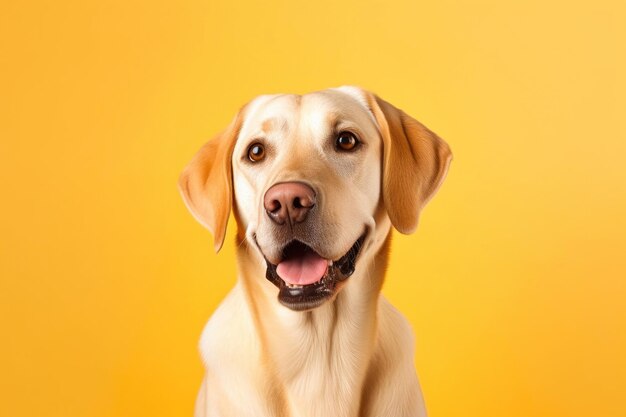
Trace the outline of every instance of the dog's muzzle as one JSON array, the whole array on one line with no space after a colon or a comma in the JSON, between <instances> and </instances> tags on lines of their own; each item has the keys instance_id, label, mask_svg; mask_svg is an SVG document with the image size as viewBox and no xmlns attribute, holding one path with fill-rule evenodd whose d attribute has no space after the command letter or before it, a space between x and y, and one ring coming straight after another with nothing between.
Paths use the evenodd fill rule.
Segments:
<instances>
[{"instance_id":1,"label":"dog's muzzle","mask_svg":"<svg viewBox=\"0 0 626 417\"><path fill-rule=\"evenodd\" d=\"M332 297L336 292L340 284L346 280L354 273L358 256L365 240L366 234L363 234L342 257L336 260L326 260L327 266L321 277L316 282L300 285L293 282L298 280L293 277L282 279L279 273L279 265L275 265L266 259L266 278L279 289L278 299L281 304L295 311L303 311L313 309ZM298 240L293 240L283 248L283 262L306 263L305 258L310 257L316 257L322 259L311 247Z\"/></svg>"}]
</instances>

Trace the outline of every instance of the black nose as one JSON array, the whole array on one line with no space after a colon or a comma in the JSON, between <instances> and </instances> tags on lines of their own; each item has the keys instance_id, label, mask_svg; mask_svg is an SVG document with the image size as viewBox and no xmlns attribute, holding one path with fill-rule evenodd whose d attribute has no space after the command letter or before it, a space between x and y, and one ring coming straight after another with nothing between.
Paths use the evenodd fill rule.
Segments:
<instances>
[{"instance_id":1,"label":"black nose","mask_svg":"<svg viewBox=\"0 0 626 417\"><path fill-rule=\"evenodd\" d=\"M316 203L316 196L314 190L308 185L298 182L287 182L274 185L268 189L264 197L264 207L269 217L277 224L282 225L288 223L293 225L304 221L309 211Z\"/></svg>"}]
</instances>

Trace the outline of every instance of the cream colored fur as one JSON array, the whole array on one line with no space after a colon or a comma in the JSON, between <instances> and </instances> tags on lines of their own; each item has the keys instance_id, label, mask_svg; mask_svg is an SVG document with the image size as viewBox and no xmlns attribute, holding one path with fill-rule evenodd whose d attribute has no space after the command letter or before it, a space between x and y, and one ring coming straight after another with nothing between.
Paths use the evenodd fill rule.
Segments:
<instances>
[{"instance_id":1,"label":"cream colored fur","mask_svg":"<svg viewBox=\"0 0 626 417\"><path fill-rule=\"evenodd\" d=\"M231 205L237 220L237 257L239 274L237 284L214 313L203 331L199 347L206 372L196 403L196 417L238 416L309 417L383 417L426 416L426 412L413 361L414 343L410 325L380 293L385 274L392 227L406 233L416 228L420 210L443 182L451 157L448 145L422 125L375 95L355 87L343 87L304 95L261 96L244 107L227 130L203 148L181 176L180 186L185 202L196 218L216 235L216 249L221 246ZM280 250L273 240L273 227L262 209L264 191L277 182L305 180L320 192L319 217L314 229L319 242L315 249L328 259L340 258L365 230L368 234L353 274L333 299L310 311L295 312L278 303L276 287L265 278L265 257L274 262ZM358 155L338 154L330 145L337 130L355 129L365 145ZM268 156L264 164L251 165L244 159L248 145L261 136L266 142Z\"/></svg>"}]
</instances>

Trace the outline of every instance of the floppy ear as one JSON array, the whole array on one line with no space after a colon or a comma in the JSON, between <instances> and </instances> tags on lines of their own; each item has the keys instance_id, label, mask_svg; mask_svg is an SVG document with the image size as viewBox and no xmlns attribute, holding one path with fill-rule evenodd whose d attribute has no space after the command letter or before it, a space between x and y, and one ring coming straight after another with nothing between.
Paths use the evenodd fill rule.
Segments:
<instances>
[{"instance_id":1,"label":"floppy ear","mask_svg":"<svg viewBox=\"0 0 626 417\"><path fill-rule=\"evenodd\" d=\"M407 234L414 232L417 227L420 212L429 200L433 197L445 178L452 156L449 146L434 133L409 115L370 92L367 96L368 103L379 125L383 141L383 197L385 206L393 226L402 233Z\"/></svg>"},{"instance_id":2,"label":"floppy ear","mask_svg":"<svg viewBox=\"0 0 626 417\"><path fill-rule=\"evenodd\" d=\"M231 161L234 145L243 121L243 108L224 132L216 136L202 147L185 168L179 178L178 186L186 206L198 222L204 226L214 235L214 249L218 253L223 244L232 203L232 170Z\"/></svg>"}]
</instances>

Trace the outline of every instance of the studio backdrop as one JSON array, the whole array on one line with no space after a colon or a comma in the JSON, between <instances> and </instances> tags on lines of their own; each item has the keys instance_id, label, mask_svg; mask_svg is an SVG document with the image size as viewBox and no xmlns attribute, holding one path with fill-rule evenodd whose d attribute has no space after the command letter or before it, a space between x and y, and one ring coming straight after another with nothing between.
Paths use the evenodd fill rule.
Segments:
<instances>
[{"instance_id":1,"label":"studio backdrop","mask_svg":"<svg viewBox=\"0 0 626 417\"><path fill-rule=\"evenodd\" d=\"M430 417L616 417L626 415L626 252L625 5L618 1L284 1L2 1L0 11L0 416L22 417L190 416L203 371L196 345L205 322L236 281L234 225L231 220L223 251L214 255L212 236L189 215L176 188L178 175L202 144L226 127L241 105L261 93L301 93L348 84L370 89L424 123L448 142L455 154L447 180L422 215L416 235L394 234L389 272L382 291L409 320L416 336L415 361Z\"/></svg>"}]
</instances>

